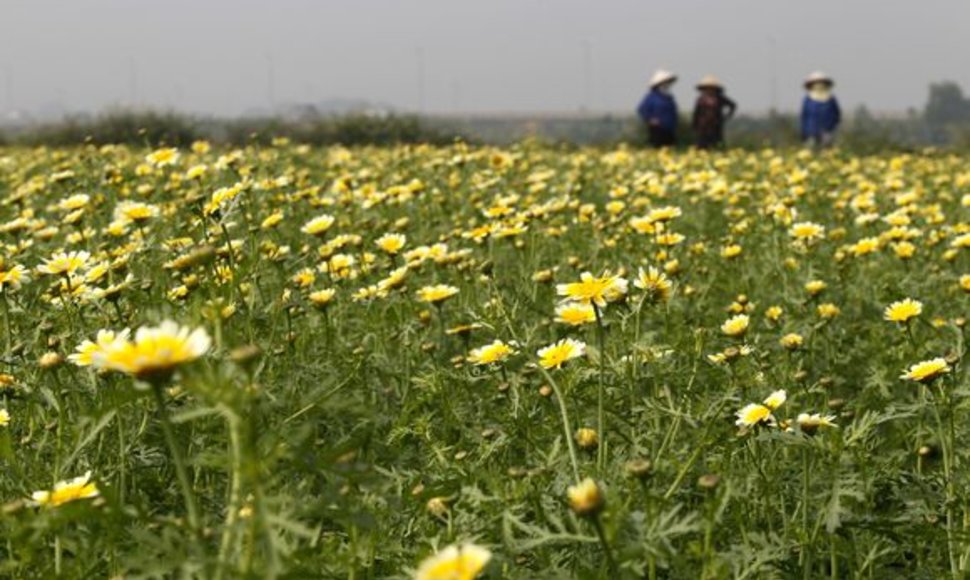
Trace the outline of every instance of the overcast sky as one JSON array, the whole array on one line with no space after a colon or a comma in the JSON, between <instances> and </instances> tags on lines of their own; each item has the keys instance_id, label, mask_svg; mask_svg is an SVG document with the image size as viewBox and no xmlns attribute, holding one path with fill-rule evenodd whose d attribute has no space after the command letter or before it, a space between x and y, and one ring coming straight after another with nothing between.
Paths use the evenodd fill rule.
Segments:
<instances>
[{"instance_id":1,"label":"overcast sky","mask_svg":"<svg viewBox=\"0 0 970 580\"><path fill-rule=\"evenodd\" d=\"M477 0L0 0L0 109L42 110L46 109L91 110L129 103L227 115L278 104L339 98L361 98L408 110L480 112L576 111L584 106L595 111L629 112L636 105L653 70L660 65L677 71L683 80L674 90L683 105L694 97L693 82L708 71L721 77L746 111L764 111L774 102L782 109L795 109L800 97L800 79L817 67L833 75L845 109L865 102L873 111L899 111L924 105L928 82L952 78L970 90L970 0Z\"/></svg>"}]
</instances>

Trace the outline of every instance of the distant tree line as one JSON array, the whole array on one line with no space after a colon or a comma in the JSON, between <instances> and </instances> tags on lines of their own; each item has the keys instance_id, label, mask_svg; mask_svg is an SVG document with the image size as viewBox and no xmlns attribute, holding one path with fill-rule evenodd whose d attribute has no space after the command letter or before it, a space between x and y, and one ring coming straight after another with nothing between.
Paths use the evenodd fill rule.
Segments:
<instances>
[{"instance_id":1,"label":"distant tree line","mask_svg":"<svg viewBox=\"0 0 970 580\"><path fill-rule=\"evenodd\" d=\"M161 144L185 146L199 139L239 145L251 143L267 143L276 137L286 137L295 142L320 145L337 144L348 145L386 145L404 143L444 143L452 141L451 136L431 128L414 115L374 115L356 114L340 116L325 116L288 120L274 117L226 119L187 116L171 112L115 110L96 116L71 116L60 121L6 130L0 140L9 144L62 146L86 143L98 144L119 143L154 146Z\"/></svg>"},{"instance_id":2,"label":"distant tree line","mask_svg":"<svg viewBox=\"0 0 970 580\"><path fill-rule=\"evenodd\" d=\"M467 141L504 144L527 138L568 145L595 145L610 146L622 143L639 145L645 142L643 127L632 115L513 117L470 117L354 114L341 116L305 115L295 119L275 117L227 119L188 116L171 112L114 110L95 116L69 116L58 122L0 130L0 144L61 146L85 143L103 144L109 143L186 145L198 139L230 144L265 143L276 137L287 137L296 142L318 145L338 144L349 145L419 143L444 144L459 139ZM956 82L945 81L929 85L928 99L922 111L911 109L903 115L888 117L874 116L864 104L848 115L839 137L841 146L855 150L915 149L927 146L970 148L970 100ZM735 147L792 146L800 144L795 115L772 112L762 116L740 115L728 125L728 144ZM685 120L679 132L683 143L692 143L689 124Z\"/></svg>"}]
</instances>

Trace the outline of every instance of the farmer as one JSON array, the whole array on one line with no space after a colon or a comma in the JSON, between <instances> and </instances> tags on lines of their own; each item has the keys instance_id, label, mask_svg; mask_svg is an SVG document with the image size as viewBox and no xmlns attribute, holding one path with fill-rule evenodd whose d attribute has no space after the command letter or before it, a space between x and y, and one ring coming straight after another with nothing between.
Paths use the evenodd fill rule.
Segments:
<instances>
[{"instance_id":1,"label":"farmer","mask_svg":"<svg viewBox=\"0 0 970 580\"><path fill-rule=\"evenodd\" d=\"M833 80L821 72L814 72L805 79L804 84L806 95L803 100L801 115L801 129L803 141L808 145L817 148L827 147L833 144L835 132L841 120L841 112L837 100L832 94Z\"/></svg>"},{"instance_id":2,"label":"farmer","mask_svg":"<svg viewBox=\"0 0 970 580\"><path fill-rule=\"evenodd\" d=\"M647 125L650 145L654 147L664 147L674 145L676 141L676 131L678 120L678 113L676 103L671 93L671 87L677 79L676 75L668 71L661 69L655 72L650 82L650 90L640 103L637 109L638 114Z\"/></svg>"},{"instance_id":3,"label":"farmer","mask_svg":"<svg viewBox=\"0 0 970 580\"><path fill-rule=\"evenodd\" d=\"M706 149L723 145L724 141L723 131L725 122L733 116L737 108L736 103L725 95L723 87L717 78L712 75L704 76L696 87L700 93L695 104L692 120L692 127L695 133L697 148Z\"/></svg>"}]
</instances>

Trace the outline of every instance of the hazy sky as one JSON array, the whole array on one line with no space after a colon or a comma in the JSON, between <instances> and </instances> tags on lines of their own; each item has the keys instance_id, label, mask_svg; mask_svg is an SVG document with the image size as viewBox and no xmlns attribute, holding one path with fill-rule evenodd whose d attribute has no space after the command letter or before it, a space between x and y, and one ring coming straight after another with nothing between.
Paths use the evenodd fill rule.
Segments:
<instances>
[{"instance_id":1,"label":"hazy sky","mask_svg":"<svg viewBox=\"0 0 970 580\"><path fill-rule=\"evenodd\" d=\"M795 109L800 97L800 78L819 67L837 78L837 93L847 109L865 101L874 111L899 111L924 104L928 82L952 78L970 90L970 0L548 0L33 0L0 0L0 109L43 110L58 106L71 110L90 110L127 102L229 115L270 105L335 98L362 98L409 110L490 112L574 111L586 104L591 110L629 112L637 103L654 68L664 65L680 73L683 80L674 90L683 105L694 97L693 82L708 71L721 77L745 110L763 111L775 101L782 109Z\"/></svg>"}]
</instances>

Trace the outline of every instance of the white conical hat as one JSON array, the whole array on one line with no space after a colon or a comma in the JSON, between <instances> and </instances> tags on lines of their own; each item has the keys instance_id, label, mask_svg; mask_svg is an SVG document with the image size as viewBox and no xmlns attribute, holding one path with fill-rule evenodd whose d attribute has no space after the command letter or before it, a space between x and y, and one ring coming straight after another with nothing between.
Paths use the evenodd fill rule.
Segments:
<instances>
[{"instance_id":1,"label":"white conical hat","mask_svg":"<svg viewBox=\"0 0 970 580\"><path fill-rule=\"evenodd\" d=\"M826 83L830 85L834 84L833 80L826 74L821 71L813 71L804 81L804 85L807 87L813 84L818 83Z\"/></svg>"},{"instance_id":2,"label":"white conical hat","mask_svg":"<svg viewBox=\"0 0 970 580\"><path fill-rule=\"evenodd\" d=\"M723 86L717 77L713 75L709 74L703 77L697 84L696 86L698 89L703 88L715 88L719 89L723 88Z\"/></svg>"},{"instance_id":3,"label":"white conical hat","mask_svg":"<svg viewBox=\"0 0 970 580\"><path fill-rule=\"evenodd\" d=\"M658 69L653 75L650 81L650 88L663 84L676 81L677 76L673 73L664 69Z\"/></svg>"}]
</instances>

